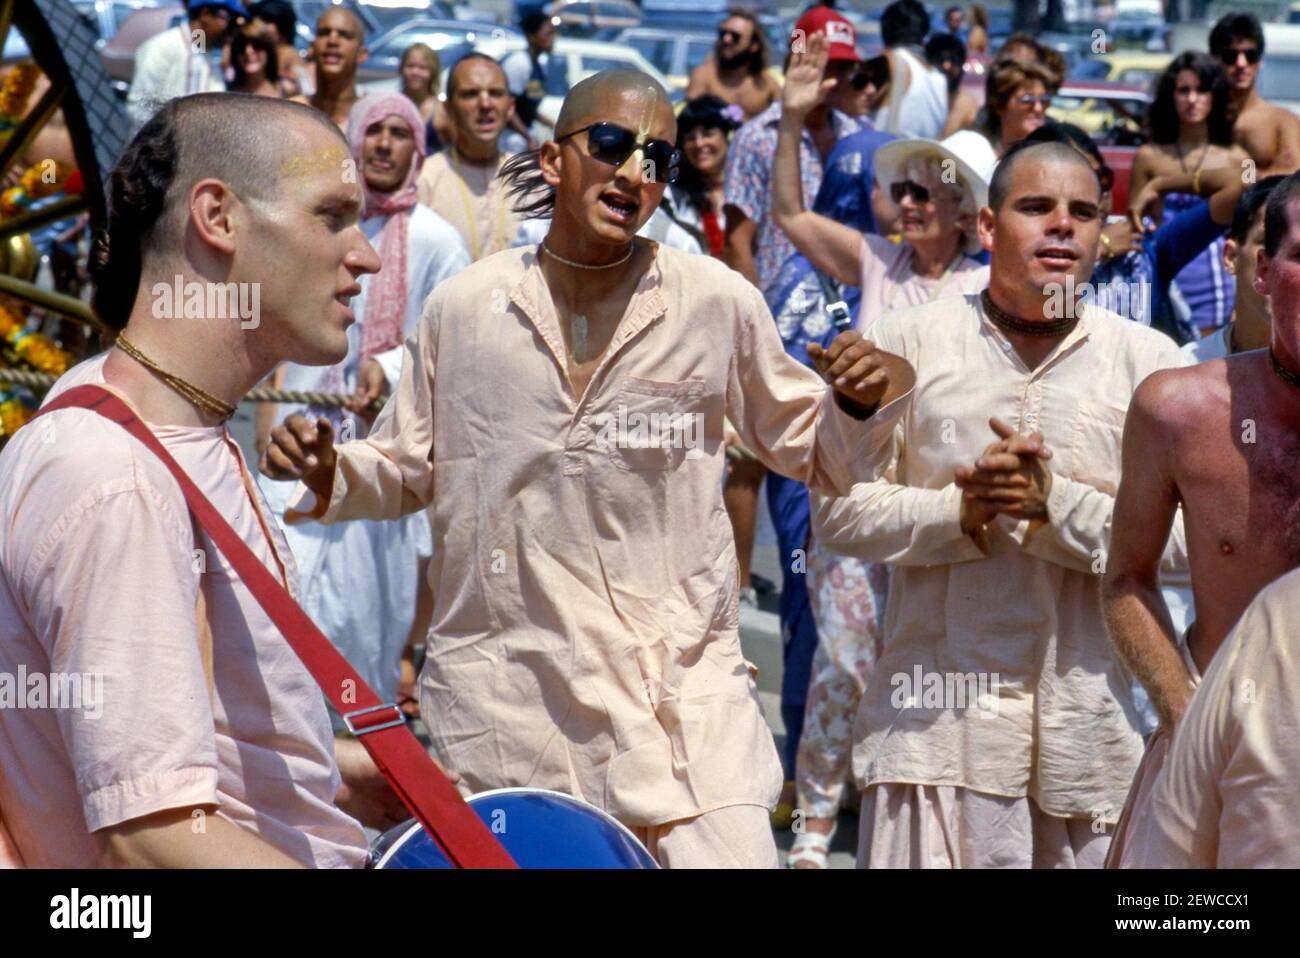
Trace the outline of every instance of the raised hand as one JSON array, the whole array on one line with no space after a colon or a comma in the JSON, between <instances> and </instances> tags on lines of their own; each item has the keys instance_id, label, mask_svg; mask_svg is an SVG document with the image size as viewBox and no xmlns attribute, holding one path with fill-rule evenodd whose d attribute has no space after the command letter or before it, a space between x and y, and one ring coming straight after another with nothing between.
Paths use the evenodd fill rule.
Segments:
<instances>
[{"instance_id":1,"label":"raised hand","mask_svg":"<svg viewBox=\"0 0 1300 958\"><path fill-rule=\"evenodd\" d=\"M849 403L865 411L877 406L887 391L890 381L885 355L855 330L839 333L826 350L814 343L808 346L808 354L825 380L833 385L838 394Z\"/></svg>"},{"instance_id":2,"label":"raised hand","mask_svg":"<svg viewBox=\"0 0 1300 958\"><path fill-rule=\"evenodd\" d=\"M817 33L807 37L804 50L793 48L789 67L786 71L782 96L783 104L782 108L785 113L800 114L809 112L820 104L829 90L833 88L837 81L833 79L823 79L828 57L828 49L824 33Z\"/></svg>"},{"instance_id":3,"label":"raised hand","mask_svg":"<svg viewBox=\"0 0 1300 958\"><path fill-rule=\"evenodd\" d=\"M328 499L332 491L336 457L333 440L333 427L328 419L321 417L314 423L302 414L290 415L281 425L272 429L269 443L261 458L260 469L268 477L278 480L302 480L319 498Z\"/></svg>"}]
</instances>

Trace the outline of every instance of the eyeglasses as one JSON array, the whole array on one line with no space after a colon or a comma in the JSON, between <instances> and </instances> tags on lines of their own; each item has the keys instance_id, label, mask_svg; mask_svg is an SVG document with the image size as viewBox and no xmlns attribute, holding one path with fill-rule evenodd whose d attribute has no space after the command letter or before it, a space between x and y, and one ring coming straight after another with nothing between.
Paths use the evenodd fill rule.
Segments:
<instances>
[{"instance_id":1,"label":"eyeglasses","mask_svg":"<svg viewBox=\"0 0 1300 958\"><path fill-rule=\"evenodd\" d=\"M859 92L863 90L869 85L873 85L878 88L881 84L877 80L874 70L863 68L856 71L850 78L850 82L854 89Z\"/></svg>"},{"instance_id":2,"label":"eyeglasses","mask_svg":"<svg viewBox=\"0 0 1300 958\"><path fill-rule=\"evenodd\" d=\"M1219 52L1219 58L1225 66L1236 66L1236 61L1244 52L1246 62L1252 66L1260 62L1260 57L1264 56L1264 51L1257 47L1231 47Z\"/></svg>"},{"instance_id":3,"label":"eyeglasses","mask_svg":"<svg viewBox=\"0 0 1300 958\"><path fill-rule=\"evenodd\" d=\"M1251 47L1247 48L1230 48L1220 51L1220 59L1227 66L1235 66L1240 56L1245 55L1248 64L1253 65L1258 64L1262 57L1262 50L1258 47Z\"/></svg>"},{"instance_id":4,"label":"eyeglasses","mask_svg":"<svg viewBox=\"0 0 1300 958\"><path fill-rule=\"evenodd\" d=\"M1014 102L1022 106L1032 108L1040 105L1045 109L1051 104L1051 97L1046 95L1038 95L1026 94L1014 98Z\"/></svg>"},{"instance_id":5,"label":"eyeglasses","mask_svg":"<svg viewBox=\"0 0 1300 958\"><path fill-rule=\"evenodd\" d=\"M718 40L724 43L730 43L739 42L742 38L742 34L736 31L725 29L719 29L717 33Z\"/></svg>"},{"instance_id":6,"label":"eyeglasses","mask_svg":"<svg viewBox=\"0 0 1300 958\"><path fill-rule=\"evenodd\" d=\"M931 193L928 188L909 180L899 182L895 182L890 185L890 196L895 204L901 203L903 198L910 195L918 204L924 204L930 201Z\"/></svg>"},{"instance_id":7,"label":"eyeglasses","mask_svg":"<svg viewBox=\"0 0 1300 958\"><path fill-rule=\"evenodd\" d=\"M677 178L682 154L680 150L667 141L658 139L643 141L634 133L611 122L598 122L557 138L556 143L583 132L589 133L587 143L589 155L602 162L615 167L622 166L637 149L641 149L644 157L651 165L650 170L656 183L673 183Z\"/></svg>"}]
</instances>

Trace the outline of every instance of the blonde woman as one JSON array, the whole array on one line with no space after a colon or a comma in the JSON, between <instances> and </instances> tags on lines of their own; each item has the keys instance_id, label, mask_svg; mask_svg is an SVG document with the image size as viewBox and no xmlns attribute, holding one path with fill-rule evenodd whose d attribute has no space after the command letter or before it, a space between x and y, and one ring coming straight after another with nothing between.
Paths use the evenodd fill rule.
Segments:
<instances>
[{"instance_id":1,"label":"blonde woman","mask_svg":"<svg viewBox=\"0 0 1300 958\"><path fill-rule=\"evenodd\" d=\"M404 50L400 61L399 70L402 86L402 92L416 107L426 124L426 136L429 154L435 152L450 140L452 130L439 96L439 89L441 82L441 63L437 52L425 43L414 43Z\"/></svg>"}]
</instances>

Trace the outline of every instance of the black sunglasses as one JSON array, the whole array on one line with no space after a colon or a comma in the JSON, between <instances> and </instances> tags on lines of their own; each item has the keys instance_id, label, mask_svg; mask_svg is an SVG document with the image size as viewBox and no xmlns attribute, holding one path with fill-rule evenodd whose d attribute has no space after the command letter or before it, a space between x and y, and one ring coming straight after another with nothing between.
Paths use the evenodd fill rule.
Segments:
<instances>
[{"instance_id":1,"label":"black sunglasses","mask_svg":"<svg viewBox=\"0 0 1300 958\"><path fill-rule=\"evenodd\" d=\"M1233 66L1237 64L1239 56L1243 54L1246 56L1247 63L1251 65L1257 64L1262 59L1262 50L1258 47L1250 47L1252 48L1236 49L1229 48L1221 51L1220 58L1223 63L1228 66Z\"/></svg>"},{"instance_id":2,"label":"black sunglasses","mask_svg":"<svg viewBox=\"0 0 1300 958\"><path fill-rule=\"evenodd\" d=\"M644 158L650 163L654 182L673 183L678 175L682 152L668 141L656 139L641 143L635 133L610 122L598 122L557 138L556 143L583 132L588 132L588 152L593 158L615 167L621 166L638 148L642 149Z\"/></svg>"},{"instance_id":3,"label":"black sunglasses","mask_svg":"<svg viewBox=\"0 0 1300 958\"><path fill-rule=\"evenodd\" d=\"M910 195L919 204L927 203L931 196L929 189L908 179L907 181L895 182L890 185L890 196L895 204L901 203L904 197Z\"/></svg>"},{"instance_id":4,"label":"black sunglasses","mask_svg":"<svg viewBox=\"0 0 1300 958\"><path fill-rule=\"evenodd\" d=\"M719 29L717 33L718 40L725 42L739 42L742 38L742 34L736 31L725 29Z\"/></svg>"}]
</instances>

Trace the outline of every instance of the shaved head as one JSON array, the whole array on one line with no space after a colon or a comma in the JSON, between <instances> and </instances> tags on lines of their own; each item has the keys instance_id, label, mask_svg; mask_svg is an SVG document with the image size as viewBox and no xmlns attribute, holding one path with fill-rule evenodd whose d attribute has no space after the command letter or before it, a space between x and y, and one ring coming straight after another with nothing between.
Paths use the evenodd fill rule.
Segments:
<instances>
[{"instance_id":1,"label":"shaved head","mask_svg":"<svg viewBox=\"0 0 1300 958\"><path fill-rule=\"evenodd\" d=\"M1026 160L1036 164L1055 162L1080 166L1087 169L1097 184L1099 198L1101 194L1101 182L1096 170L1080 150L1069 144L1061 142L1023 142L1012 146L996 166L989 188L989 205L995 212L1000 211L1010 192L1017 167Z\"/></svg>"},{"instance_id":2,"label":"shaved head","mask_svg":"<svg viewBox=\"0 0 1300 958\"><path fill-rule=\"evenodd\" d=\"M557 138L606 117L610 104L626 98L641 98L646 111L646 118L642 125L647 125L657 109L667 109L671 115L671 105L667 92L653 77L638 71L618 69L603 71L586 78L571 88L563 103L554 129Z\"/></svg>"},{"instance_id":3,"label":"shaved head","mask_svg":"<svg viewBox=\"0 0 1300 958\"><path fill-rule=\"evenodd\" d=\"M282 179L309 165L308 158L321 159L308 131L328 131L337 142L340 158L351 156L345 138L327 115L304 104L248 94L210 93L174 99L174 118L175 168L157 228L145 235L149 249L156 250L175 244L188 211L181 208L195 183L209 178L224 182L244 200L264 201L274 197Z\"/></svg>"},{"instance_id":4,"label":"shaved head","mask_svg":"<svg viewBox=\"0 0 1300 958\"><path fill-rule=\"evenodd\" d=\"M107 228L98 233L90 270L96 286L94 309L105 322L117 329L126 324L145 258L177 255L189 215L189 197L196 183L209 179L221 181L246 202L268 201L280 195L278 188L297 170L337 161L340 175L351 156L341 133L328 116L308 106L274 98L227 92L198 94L170 100L140 130L119 159L110 177Z\"/></svg>"}]
</instances>

